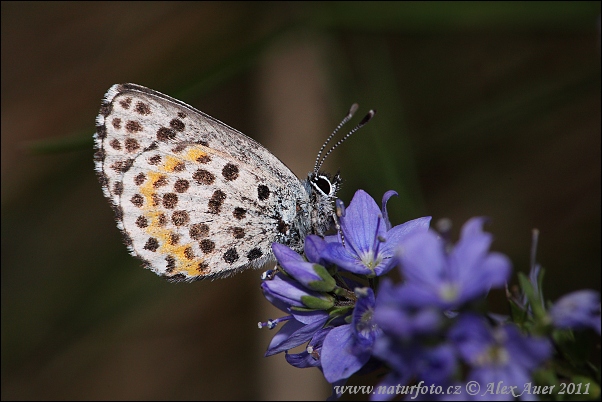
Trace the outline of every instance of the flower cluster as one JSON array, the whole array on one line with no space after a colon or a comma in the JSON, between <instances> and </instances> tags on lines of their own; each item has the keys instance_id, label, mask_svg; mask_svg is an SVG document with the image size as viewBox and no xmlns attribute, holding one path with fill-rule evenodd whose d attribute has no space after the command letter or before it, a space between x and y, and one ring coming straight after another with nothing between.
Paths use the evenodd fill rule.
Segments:
<instances>
[{"instance_id":1,"label":"flower cluster","mask_svg":"<svg viewBox=\"0 0 602 402\"><path fill-rule=\"evenodd\" d=\"M387 192L383 198L382 212L374 201L366 192L358 191L340 219L341 234L323 238L313 235L307 237L305 243L305 258L282 244L274 243L272 248L281 268L278 272L268 274L262 284L264 295L270 302L289 315L259 325L272 327L280 322L286 321L269 345L266 356L286 351L308 342L306 351L296 354L287 354L286 359L292 365L298 367L319 367L327 380L334 385L344 381L364 366L372 355L373 344L381 332L372 320L375 304L374 290L354 278L341 275L341 270L371 279L388 272L394 267L396 249L413 233L426 232L431 218L420 218L392 228L387 216L386 205L389 198L397 193Z\"/></svg>"},{"instance_id":2,"label":"flower cluster","mask_svg":"<svg viewBox=\"0 0 602 402\"><path fill-rule=\"evenodd\" d=\"M558 359L559 333L592 328L600 335L600 295L593 291L581 291L565 296L546 309L540 285L543 271L533 260L530 279L520 275L522 294L508 294L512 315L507 317L486 312L485 299L491 289L505 287L511 275L511 262L504 254L490 251L493 235L483 231L485 218L471 218L462 228L459 241L452 245L448 233L438 233L429 228L431 217L420 218L395 226L390 223L386 208L387 201L397 193L390 191L384 195L381 210L366 192L358 190L347 208L340 207L340 233L323 238L313 235L307 236L303 256L276 242L272 247L280 268L266 274L261 286L265 297L287 315L258 325L271 328L284 323L270 343L266 356L284 352L288 363L299 368L318 367L335 391L354 374L381 368L387 370L371 397L375 400L394 398L397 387L415 383L444 388L474 381L483 384L499 382L522 389L537 378L544 384L560 380L551 361ZM378 279L395 268L403 280L397 285L388 278ZM514 397L492 393L477 397L493 399ZM301 353L288 353L292 348L307 345ZM449 394L429 395L429 398L450 398ZM582 380L585 372L575 369Z\"/></svg>"}]
</instances>

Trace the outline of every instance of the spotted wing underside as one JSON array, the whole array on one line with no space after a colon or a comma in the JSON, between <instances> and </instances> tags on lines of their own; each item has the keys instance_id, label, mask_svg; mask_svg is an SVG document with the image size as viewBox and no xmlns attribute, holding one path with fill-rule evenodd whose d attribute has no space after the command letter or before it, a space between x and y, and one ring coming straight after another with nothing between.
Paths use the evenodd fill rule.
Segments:
<instances>
[{"instance_id":1,"label":"spotted wing underside","mask_svg":"<svg viewBox=\"0 0 602 402\"><path fill-rule=\"evenodd\" d=\"M272 257L270 244L286 234L294 219L299 202L305 203L307 195L301 183L285 165L258 143L234 129L184 103L152 90L132 84L114 85L106 94L97 121L95 164L104 192L113 205L119 227L132 254L141 258L150 269L173 280L188 280L226 276L250 266L260 266Z\"/></svg>"}]
</instances>

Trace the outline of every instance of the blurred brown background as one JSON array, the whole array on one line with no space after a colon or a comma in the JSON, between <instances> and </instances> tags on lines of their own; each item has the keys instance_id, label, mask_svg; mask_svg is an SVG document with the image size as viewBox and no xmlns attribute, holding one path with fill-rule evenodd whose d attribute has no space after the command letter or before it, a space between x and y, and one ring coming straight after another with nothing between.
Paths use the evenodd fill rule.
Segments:
<instances>
[{"instance_id":1,"label":"blurred brown background","mask_svg":"<svg viewBox=\"0 0 602 402\"><path fill-rule=\"evenodd\" d=\"M173 285L140 268L138 261L128 255L93 171L92 133L101 98L113 83L134 82L179 98L259 140L302 178L312 167L318 147L355 101L361 105L355 123L370 107L379 110L376 118L335 152L325 165L331 172L339 168L345 181L340 197L348 204L355 190L362 187L378 201L389 188L401 193L388 204L394 224L423 215L453 219L456 231L470 216L487 215L493 220L487 229L497 237L493 249L509 255L518 271L528 271L531 228L541 229L538 259L547 270L544 291L549 300L582 287L600 289L600 2L508 3L219 3L37 3L1 2L2 88L2 399L326 399L330 389L316 369L299 370L287 365L282 355L262 358L273 332L256 329L256 322L283 315L270 307L259 292L259 271L246 272L230 279Z\"/></svg>"}]
</instances>

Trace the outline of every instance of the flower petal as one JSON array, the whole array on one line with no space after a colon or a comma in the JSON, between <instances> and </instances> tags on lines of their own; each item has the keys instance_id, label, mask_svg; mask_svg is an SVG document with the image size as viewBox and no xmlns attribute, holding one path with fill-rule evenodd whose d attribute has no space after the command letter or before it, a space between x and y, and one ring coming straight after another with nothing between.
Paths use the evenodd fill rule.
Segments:
<instances>
[{"instance_id":1,"label":"flower petal","mask_svg":"<svg viewBox=\"0 0 602 402\"><path fill-rule=\"evenodd\" d=\"M592 290L581 290L567 294L556 301L550 311L551 316L555 326L562 328L578 329L593 328L599 335L601 326L600 303L600 294Z\"/></svg>"},{"instance_id":2,"label":"flower petal","mask_svg":"<svg viewBox=\"0 0 602 402\"><path fill-rule=\"evenodd\" d=\"M272 245L272 249L275 256L277 260L281 265L291 261L297 262L301 262L305 261L302 256L287 246L279 243L274 242Z\"/></svg>"},{"instance_id":3,"label":"flower petal","mask_svg":"<svg viewBox=\"0 0 602 402\"><path fill-rule=\"evenodd\" d=\"M397 192L393 190L389 190L383 195L382 202L382 216L385 222L387 231L391 229L392 226L388 217L387 204L388 200L393 196L398 196Z\"/></svg>"},{"instance_id":4,"label":"flower petal","mask_svg":"<svg viewBox=\"0 0 602 402\"><path fill-rule=\"evenodd\" d=\"M322 281L322 278L315 272L314 267L314 263L309 262L305 261L294 261L290 260L285 263L281 263L283 270L292 277L298 282L307 288L313 290L307 285L310 283L316 281Z\"/></svg>"},{"instance_id":5,"label":"flower petal","mask_svg":"<svg viewBox=\"0 0 602 402\"><path fill-rule=\"evenodd\" d=\"M271 301L277 299L289 306L302 307L306 307L302 300L306 296L322 299L326 297L327 295L306 289L298 282L282 274L277 274L273 279L264 281L260 284L266 298ZM277 307L281 307L277 304L273 303Z\"/></svg>"},{"instance_id":6,"label":"flower petal","mask_svg":"<svg viewBox=\"0 0 602 402\"><path fill-rule=\"evenodd\" d=\"M398 257L401 263L401 273L406 278L407 283L411 283L435 290L439 287L440 282L445 278L445 273L447 265L444 250L444 245L435 232L431 230L423 232L418 232L414 233L405 240L398 252Z\"/></svg>"},{"instance_id":7,"label":"flower petal","mask_svg":"<svg viewBox=\"0 0 602 402\"><path fill-rule=\"evenodd\" d=\"M375 238L379 235L385 237L386 229L380 210L372 197L362 190L358 190L346 210L345 216L340 218L340 223L347 247L351 247L355 254L361 255L362 253L366 253L373 247Z\"/></svg>"},{"instance_id":8,"label":"flower petal","mask_svg":"<svg viewBox=\"0 0 602 402\"><path fill-rule=\"evenodd\" d=\"M493 238L491 234L482 231L482 226L487 220L486 218L476 217L468 220L463 226L461 232L461 238L455 246L449 257L449 279L462 283L466 280L469 280L475 273L479 272L481 263L487 254Z\"/></svg>"},{"instance_id":9,"label":"flower petal","mask_svg":"<svg viewBox=\"0 0 602 402\"><path fill-rule=\"evenodd\" d=\"M376 339L373 349L373 355L385 362L393 369L393 373L398 373L400 376L398 384L405 385L414 375L413 364L414 356L416 353L416 345L412 343L398 342L387 336L383 336Z\"/></svg>"},{"instance_id":10,"label":"flower petal","mask_svg":"<svg viewBox=\"0 0 602 402\"><path fill-rule=\"evenodd\" d=\"M449 333L449 337L459 350L461 355L467 363L477 360L489 346L493 341L493 337L488 326L481 317L471 314L465 314L460 317Z\"/></svg>"},{"instance_id":11,"label":"flower petal","mask_svg":"<svg viewBox=\"0 0 602 402\"><path fill-rule=\"evenodd\" d=\"M352 315L352 326L356 332L356 342L364 348L368 348L371 347L376 337L380 333L380 329L373 322L373 316L375 304L375 298L373 290L367 287L356 288L354 293L358 296Z\"/></svg>"},{"instance_id":12,"label":"flower petal","mask_svg":"<svg viewBox=\"0 0 602 402\"><path fill-rule=\"evenodd\" d=\"M453 347L447 344L443 344L430 348L425 348L419 356L419 362L416 364L419 378L423 379L427 385L435 384L437 385L444 384L448 384L457 368L458 365L456 355Z\"/></svg>"},{"instance_id":13,"label":"flower petal","mask_svg":"<svg viewBox=\"0 0 602 402\"><path fill-rule=\"evenodd\" d=\"M305 240L304 251L306 256L310 262L317 263L321 265L325 265L325 261L322 255L328 243L323 239L316 235L308 235Z\"/></svg>"},{"instance_id":14,"label":"flower petal","mask_svg":"<svg viewBox=\"0 0 602 402\"><path fill-rule=\"evenodd\" d=\"M405 284L395 287L390 279L386 278L380 284L374 312L374 321L382 331L388 335L401 340L408 340L414 337L433 333L441 327L444 320L442 312L438 308L428 307L438 305L438 300L432 294L426 293L418 288L418 292L413 291L418 287Z\"/></svg>"},{"instance_id":15,"label":"flower petal","mask_svg":"<svg viewBox=\"0 0 602 402\"><path fill-rule=\"evenodd\" d=\"M295 320L288 321L273 338L265 354L266 357L272 355L294 348L310 340L317 331L325 324L327 317L325 319L316 321L306 325Z\"/></svg>"},{"instance_id":16,"label":"flower petal","mask_svg":"<svg viewBox=\"0 0 602 402\"><path fill-rule=\"evenodd\" d=\"M529 371L536 369L540 364L551 356L553 349L552 345L548 339L543 337L529 336L524 336L516 326L512 324L508 324L496 329L500 331L506 332L502 338L506 339L505 346L508 351L513 366L520 366Z\"/></svg>"},{"instance_id":17,"label":"flower petal","mask_svg":"<svg viewBox=\"0 0 602 402\"><path fill-rule=\"evenodd\" d=\"M371 275L374 273L369 269L360 261L358 256L352 253L340 243L329 243L324 252L322 253L325 259L343 269L350 272L362 275Z\"/></svg>"},{"instance_id":18,"label":"flower petal","mask_svg":"<svg viewBox=\"0 0 602 402\"><path fill-rule=\"evenodd\" d=\"M285 349L274 351L280 345L288 339L296 331L303 327L305 324L299 322L294 320L289 320L284 324L272 338L265 354L266 357L283 351L287 349Z\"/></svg>"},{"instance_id":19,"label":"flower petal","mask_svg":"<svg viewBox=\"0 0 602 402\"><path fill-rule=\"evenodd\" d=\"M333 327L319 329L314 335L307 346L306 350L297 354L286 354L285 357L288 363L298 368L315 367L321 368L321 361L319 357L321 353L323 342L326 336ZM312 353L308 353L309 348L312 348Z\"/></svg>"},{"instance_id":20,"label":"flower petal","mask_svg":"<svg viewBox=\"0 0 602 402\"><path fill-rule=\"evenodd\" d=\"M301 311L297 310L290 309L290 313L296 320L305 324L309 324L318 321L322 321L329 317L328 313L322 310Z\"/></svg>"},{"instance_id":21,"label":"flower petal","mask_svg":"<svg viewBox=\"0 0 602 402\"><path fill-rule=\"evenodd\" d=\"M402 242L415 233L422 232L426 232L429 228L430 222L432 218L429 216L415 219L393 227L385 234L386 241L380 246L380 252L384 257L393 256L396 251L402 246Z\"/></svg>"},{"instance_id":22,"label":"flower petal","mask_svg":"<svg viewBox=\"0 0 602 402\"><path fill-rule=\"evenodd\" d=\"M286 353L285 356L286 361L291 365L298 368L316 367L320 367L320 361L314 357L306 351L304 351L296 354L292 354Z\"/></svg>"},{"instance_id":23,"label":"flower petal","mask_svg":"<svg viewBox=\"0 0 602 402\"><path fill-rule=\"evenodd\" d=\"M288 313L290 312L290 303L282 301L279 297L276 297L268 287L264 285L265 282L269 282L273 280L273 278L268 279L264 279L260 285L265 298L272 304L283 312ZM275 277L282 275L281 273L277 273Z\"/></svg>"},{"instance_id":24,"label":"flower petal","mask_svg":"<svg viewBox=\"0 0 602 402\"><path fill-rule=\"evenodd\" d=\"M432 218L430 215L425 217L417 218L395 226L387 233L387 240L392 238L398 241L397 239L402 240L411 234L422 231L427 231L429 227Z\"/></svg>"},{"instance_id":25,"label":"flower petal","mask_svg":"<svg viewBox=\"0 0 602 402\"><path fill-rule=\"evenodd\" d=\"M332 383L349 377L360 369L369 359L371 354L369 350L359 350L354 347L355 340L354 337L354 332L350 325L342 325L332 329L327 335L322 346L321 361L323 372L325 377L328 382Z\"/></svg>"}]
</instances>

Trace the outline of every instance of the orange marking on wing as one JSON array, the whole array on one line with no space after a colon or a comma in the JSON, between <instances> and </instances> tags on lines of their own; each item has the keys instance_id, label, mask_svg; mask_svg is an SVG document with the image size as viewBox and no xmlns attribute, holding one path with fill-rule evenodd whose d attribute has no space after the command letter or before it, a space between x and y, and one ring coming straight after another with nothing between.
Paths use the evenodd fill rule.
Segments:
<instances>
[{"instance_id":1,"label":"orange marking on wing","mask_svg":"<svg viewBox=\"0 0 602 402\"><path fill-rule=\"evenodd\" d=\"M161 226L159 222L161 212L156 209L153 205L153 196L156 192L153 184L163 176L160 172L148 172L148 179L140 188L140 192L143 196L145 200L143 208L145 216L149 218L150 222L146 229L146 233L156 238L161 245L157 252L166 255L172 255L176 260L176 266L171 274L184 273L191 277L198 275L198 265L204 260L196 258L192 260L187 259L185 255L185 250L192 244L173 245L169 242L171 230ZM166 160L165 166L172 162Z\"/></svg>"},{"instance_id":2,"label":"orange marking on wing","mask_svg":"<svg viewBox=\"0 0 602 402\"><path fill-rule=\"evenodd\" d=\"M174 167L180 163L181 163L181 158L172 156L168 154L165 158L165 161L161 167L162 170L166 172L172 172L174 171Z\"/></svg>"},{"instance_id":3,"label":"orange marking on wing","mask_svg":"<svg viewBox=\"0 0 602 402\"><path fill-rule=\"evenodd\" d=\"M195 162L197 159L207 155L207 153L202 149L200 148L203 146L198 146L194 147L190 147L186 153L185 158L187 160Z\"/></svg>"}]
</instances>

